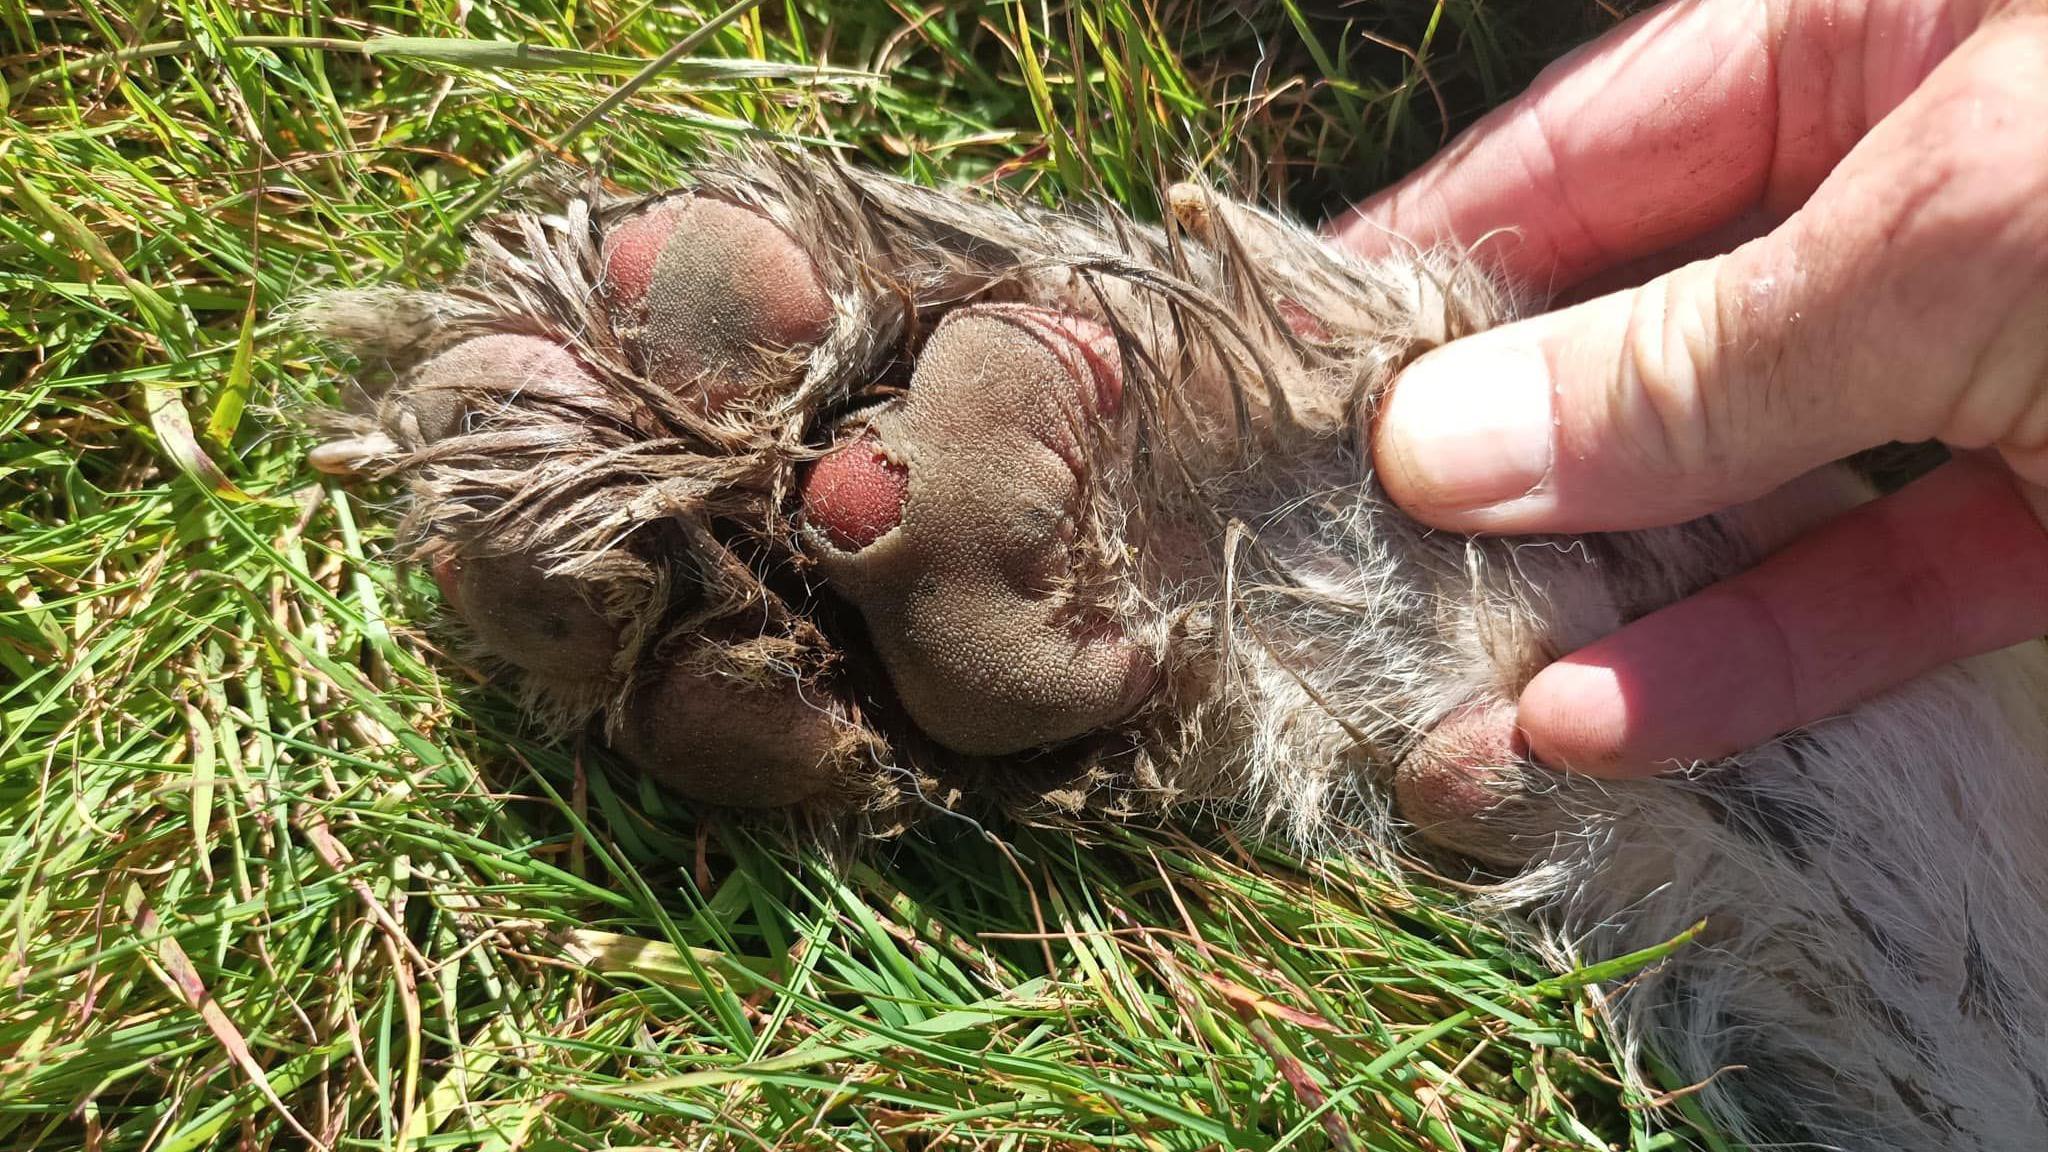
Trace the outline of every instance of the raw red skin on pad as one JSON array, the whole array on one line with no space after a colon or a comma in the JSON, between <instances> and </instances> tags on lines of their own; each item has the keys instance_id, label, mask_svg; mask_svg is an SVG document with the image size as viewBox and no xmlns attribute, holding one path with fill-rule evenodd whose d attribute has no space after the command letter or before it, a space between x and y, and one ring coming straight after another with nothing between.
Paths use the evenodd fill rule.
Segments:
<instances>
[{"instance_id":1,"label":"raw red skin on pad","mask_svg":"<svg viewBox=\"0 0 2048 1152\"><path fill-rule=\"evenodd\" d=\"M636 307L645 296L652 278L655 262L677 224L677 214L658 207L627 219L609 233L604 246L605 282L617 301Z\"/></svg>"},{"instance_id":2,"label":"raw red skin on pad","mask_svg":"<svg viewBox=\"0 0 2048 1152\"><path fill-rule=\"evenodd\" d=\"M909 489L908 468L888 458L875 432L869 431L818 460L813 466L802 489L806 521L822 530L835 548L854 553L876 541L900 524Z\"/></svg>"},{"instance_id":3,"label":"raw red skin on pad","mask_svg":"<svg viewBox=\"0 0 2048 1152\"><path fill-rule=\"evenodd\" d=\"M908 468L886 452L877 433L871 428L815 462L802 488L806 521L824 532L835 548L857 553L900 525L909 492ZM1067 315L1034 306L1013 305L984 308L985 313L1006 317L1031 334L1072 370L1083 412L1114 419L1122 405L1121 371L1114 358L1114 341L1106 327L1090 318ZM1081 465L1078 445L1060 445L1061 453L1078 469Z\"/></svg>"}]
</instances>

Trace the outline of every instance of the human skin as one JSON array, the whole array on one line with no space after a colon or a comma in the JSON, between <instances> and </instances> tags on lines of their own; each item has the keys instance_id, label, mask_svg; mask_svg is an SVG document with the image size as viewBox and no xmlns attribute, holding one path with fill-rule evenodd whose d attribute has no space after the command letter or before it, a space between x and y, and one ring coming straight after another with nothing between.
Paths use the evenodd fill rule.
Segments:
<instances>
[{"instance_id":1,"label":"human skin","mask_svg":"<svg viewBox=\"0 0 2048 1152\"><path fill-rule=\"evenodd\" d=\"M1525 288L1579 295L1619 283L1633 286L1451 344L1418 360L1397 380L1372 432L1379 477L1394 500L1426 523L1471 532L1598 532L1675 522L1760 496L1818 465L1887 441L1940 439L1957 458L1909 487L1844 514L1739 575L1551 664L1523 690L1516 721L1537 760L1597 775L1632 777L1746 748L1949 661L2048 633L2048 130L2048 3L1974 0L1684 0L1653 9L1555 64L1522 96L1482 120L1429 165L1331 224L1338 241L1367 256L1404 244L1460 243Z\"/></svg>"}]
</instances>

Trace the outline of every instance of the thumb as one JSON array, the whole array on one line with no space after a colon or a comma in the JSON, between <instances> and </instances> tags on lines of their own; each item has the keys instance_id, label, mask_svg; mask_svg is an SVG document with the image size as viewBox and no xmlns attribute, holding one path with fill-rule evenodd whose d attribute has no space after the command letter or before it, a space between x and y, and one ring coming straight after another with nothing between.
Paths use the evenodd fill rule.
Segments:
<instances>
[{"instance_id":1,"label":"thumb","mask_svg":"<svg viewBox=\"0 0 2048 1152\"><path fill-rule=\"evenodd\" d=\"M1894 407L1845 376L1824 332L1813 332L1813 288L1740 270L1770 258L1764 253L1738 253L1678 269L1643 286L1452 343L1421 358L1401 375L1378 413L1372 445L1380 479L1396 502L1426 522L1465 531L1586 531L1636 528L1677 521L1762 494L1817 464L1894 437L1886 417Z\"/></svg>"},{"instance_id":2,"label":"thumb","mask_svg":"<svg viewBox=\"0 0 2048 1152\"><path fill-rule=\"evenodd\" d=\"M2011 21L1943 64L1916 93L1857 145L1800 210L1771 234L1628 291L1451 343L1410 365L1381 405L1372 435L1376 466L1391 497L1425 522L1468 531L1593 531L1670 523L1762 494L1818 464L1885 441L1939 438L1961 447L1997 446L2024 476L2048 466L2048 251L2048 99L2005 79L2015 63L2048 64L2048 22Z\"/></svg>"}]
</instances>

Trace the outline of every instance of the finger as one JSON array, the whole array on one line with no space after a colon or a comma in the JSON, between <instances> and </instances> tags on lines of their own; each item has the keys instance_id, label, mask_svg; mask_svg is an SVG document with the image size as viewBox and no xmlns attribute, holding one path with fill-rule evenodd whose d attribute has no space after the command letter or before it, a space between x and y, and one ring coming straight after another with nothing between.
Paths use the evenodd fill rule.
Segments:
<instances>
[{"instance_id":1,"label":"finger","mask_svg":"<svg viewBox=\"0 0 2048 1152\"><path fill-rule=\"evenodd\" d=\"M1413 176L1362 203L1331 227L1339 242L1370 257L1405 242L1471 246L1513 281L1544 291L1563 289L1586 276L1737 225L1749 213L1780 219L1801 203L1864 132L1896 106L1981 18L1975 2L1949 4L1929 17L1926 3L1889 2L1849 5L1777 0L1755 5L1685 0L1646 13L1551 66L1526 93L1488 115Z\"/></svg>"},{"instance_id":2,"label":"finger","mask_svg":"<svg viewBox=\"0 0 2048 1152\"><path fill-rule=\"evenodd\" d=\"M1535 758L1548 765L1608 777L1639 776L1695 760L1724 756L1840 712L1861 699L1959 658L2048 634L2048 535L2035 511L2043 491L2023 489L2003 468L1980 459L1959 459L1889 497L1851 511L1748 571L1643 619L1543 670L1519 700L1518 723Z\"/></svg>"},{"instance_id":3,"label":"finger","mask_svg":"<svg viewBox=\"0 0 2048 1152\"><path fill-rule=\"evenodd\" d=\"M2048 312L2048 97L2031 78L2048 68L2048 18L2006 22L1953 55L1899 111L1867 135L1803 208L1769 236L1624 292L1452 343L1420 359L1397 380L1374 427L1375 467L1392 498L1432 524L1469 531L1588 531L1665 524L1760 495L1818 464L1885 441L1937 438L1966 447L1998 444L2028 476L2048 438L2048 338L2038 319Z\"/></svg>"}]
</instances>

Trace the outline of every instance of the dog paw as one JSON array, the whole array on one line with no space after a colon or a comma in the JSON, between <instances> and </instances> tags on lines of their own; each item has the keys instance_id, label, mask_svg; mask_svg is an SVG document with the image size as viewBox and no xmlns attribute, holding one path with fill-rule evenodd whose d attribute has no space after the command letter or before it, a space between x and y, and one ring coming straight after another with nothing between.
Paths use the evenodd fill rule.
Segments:
<instances>
[{"instance_id":1,"label":"dog paw","mask_svg":"<svg viewBox=\"0 0 2048 1152\"><path fill-rule=\"evenodd\" d=\"M1283 758L1300 777L1360 771L1346 718L1416 694L1377 674L1324 699L1311 684L1356 638L1317 636L1300 604L1357 615L1332 589L1347 563L1386 565L1369 540L1297 538L1285 525L1306 499L1372 533L1379 511L1350 433L1371 390L1404 358L1462 322L1427 269L1364 270L1337 259L1308 235L1197 193L1175 192L1182 232L936 193L802 159L756 159L709 166L690 190L645 200L574 200L557 216L516 215L477 236L467 279L439 292L332 297L312 318L357 348L368 403L311 453L317 469L398 480L409 495L401 539L434 578L468 648L557 726L591 725L628 762L691 797L738 807L882 807L1034 777L1037 799L1111 789L1227 797L1259 788L1256 757Z\"/></svg>"}]
</instances>

